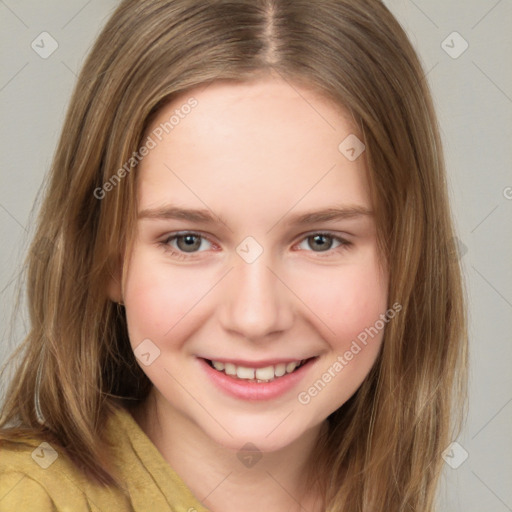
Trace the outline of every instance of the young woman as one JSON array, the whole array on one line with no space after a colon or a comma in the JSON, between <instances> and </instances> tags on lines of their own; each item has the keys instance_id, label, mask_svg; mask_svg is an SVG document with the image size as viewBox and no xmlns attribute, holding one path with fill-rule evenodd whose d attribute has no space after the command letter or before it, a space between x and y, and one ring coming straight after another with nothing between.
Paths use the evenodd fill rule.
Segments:
<instances>
[{"instance_id":1,"label":"young woman","mask_svg":"<svg viewBox=\"0 0 512 512\"><path fill-rule=\"evenodd\" d=\"M460 270L453 252L453 229L447 197L442 150L430 94L418 59L401 27L381 2L374 0L248 0L201 2L194 0L123 0L101 33L79 77L51 173L28 263L28 296L31 324L1 415L0 510L37 510L312 511L433 511L443 452L459 431L463 411L466 362L466 323Z\"/></svg>"}]
</instances>

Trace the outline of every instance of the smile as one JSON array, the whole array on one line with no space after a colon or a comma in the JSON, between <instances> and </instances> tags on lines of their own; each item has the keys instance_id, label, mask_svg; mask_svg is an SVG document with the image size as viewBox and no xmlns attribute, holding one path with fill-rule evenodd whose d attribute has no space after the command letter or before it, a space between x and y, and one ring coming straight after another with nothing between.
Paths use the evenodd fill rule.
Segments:
<instances>
[{"instance_id":1,"label":"smile","mask_svg":"<svg viewBox=\"0 0 512 512\"><path fill-rule=\"evenodd\" d=\"M260 401L271 400L289 394L291 399L293 390L297 390L306 376L312 371L320 357L315 356L304 359L269 359L264 361L254 362L250 360L222 360L197 357L199 366L213 386L221 392L237 399L253 401Z\"/></svg>"},{"instance_id":2,"label":"smile","mask_svg":"<svg viewBox=\"0 0 512 512\"><path fill-rule=\"evenodd\" d=\"M268 365L261 367L253 367L238 365L228 362L209 360L205 359L209 365L216 370L233 378L243 380L250 382L263 383L271 382L288 374L293 373L313 358L280 363L273 365Z\"/></svg>"}]
</instances>

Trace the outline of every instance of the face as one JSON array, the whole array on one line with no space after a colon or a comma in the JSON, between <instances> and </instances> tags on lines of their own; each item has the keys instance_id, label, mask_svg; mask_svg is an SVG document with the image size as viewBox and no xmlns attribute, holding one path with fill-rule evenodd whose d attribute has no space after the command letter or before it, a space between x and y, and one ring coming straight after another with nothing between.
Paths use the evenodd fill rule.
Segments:
<instances>
[{"instance_id":1,"label":"face","mask_svg":"<svg viewBox=\"0 0 512 512\"><path fill-rule=\"evenodd\" d=\"M270 77L247 83L214 83L188 92L160 111L146 135L148 153L138 166L138 230L123 289L130 341L141 366L154 385L153 394L161 408L192 423L218 444L236 449L250 441L263 451L277 450L299 439L318 426L357 390L375 361L383 336L382 320L387 308L387 274L380 267L363 151L359 157L358 134L345 111L311 90Z\"/></svg>"}]
</instances>

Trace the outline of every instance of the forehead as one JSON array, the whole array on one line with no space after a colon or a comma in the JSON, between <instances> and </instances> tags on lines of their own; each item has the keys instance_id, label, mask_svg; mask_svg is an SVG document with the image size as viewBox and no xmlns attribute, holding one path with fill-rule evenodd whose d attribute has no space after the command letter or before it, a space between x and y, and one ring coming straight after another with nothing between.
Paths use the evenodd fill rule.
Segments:
<instances>
[{"instance_id":1,"label":"forehead","mask_svg":"<svg viewBox=\"0 0 512 512\"><path fill-rule=\"evenodd\" d=\"M349 137L362 138L348 112L342 107L313 89L273 77L246 82L215 82L195 88L179 96L160 110L146 133L156 144L139 165L139 209L161 206L165 203L180 203L192 207L204 207L210 201L212 210L233 210L226 216L240 211L240 207L259 215L265 210L275 216L279 210L288 210L300 202L304 208L321 204L358 204L370 207L364 154L351 162L339 147Z\"/></svg>"}]
</instances>

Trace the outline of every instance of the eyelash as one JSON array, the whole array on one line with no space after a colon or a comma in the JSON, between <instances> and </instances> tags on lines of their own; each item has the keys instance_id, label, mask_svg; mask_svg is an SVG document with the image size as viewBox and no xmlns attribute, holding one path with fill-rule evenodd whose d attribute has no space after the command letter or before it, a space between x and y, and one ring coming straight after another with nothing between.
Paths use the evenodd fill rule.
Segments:
<instances>
[{"instance_id":1,"label":"eyelash","mask_svg":"<svg viewBox=\"0 0 512 512\"><path fill-rule=\"evenodd\" d=\"M169 245L172 240L189 235L195 236L208 241L210 244L215 245L209 238L199 233L192 231L176 232L167 237L158 244L164 249L164 251L181 260L192 259L198 254L205 251L200 251L188 253L176 250ZM325 258L333 257L333 253L347 250L354 244L346 240L329 232L318 231L320 232L313 232L304 236L299 243L303 242L309 238L316 236L325 236L340 244L338 247L324 251L316 251L310 250L306 252L318 253L318 257Z\"/></svg>"}]
</instances>

